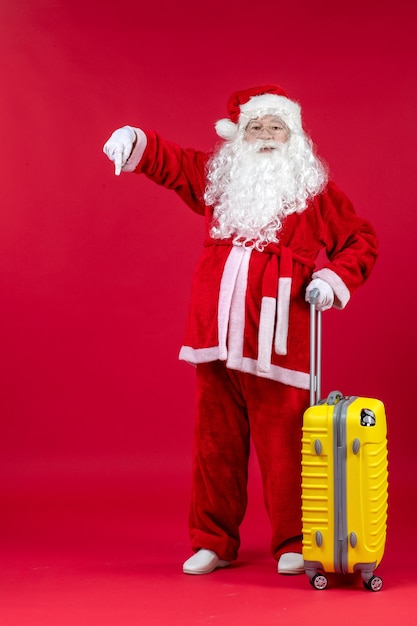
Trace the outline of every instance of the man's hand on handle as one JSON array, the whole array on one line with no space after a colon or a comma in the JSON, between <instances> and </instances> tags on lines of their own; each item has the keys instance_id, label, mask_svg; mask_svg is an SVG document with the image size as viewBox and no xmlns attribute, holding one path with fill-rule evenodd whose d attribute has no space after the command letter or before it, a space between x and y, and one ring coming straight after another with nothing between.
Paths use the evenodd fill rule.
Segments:
<instances>
[{"instance_id":1,"label":"man's hand on handle","mask_svg":"<svg viewBox=\"0 0 417 626\"><path fill-rule=\"evenodd\" d=\"M317 289L319 293L316 300L316 309L320 311L325 311L329 309L333 306L334 300L334 292L330 284L323 280L319 278L314 278L306 288L305 300L310 303L310 295L313 289Z\"/></svg>"}]
</instances>

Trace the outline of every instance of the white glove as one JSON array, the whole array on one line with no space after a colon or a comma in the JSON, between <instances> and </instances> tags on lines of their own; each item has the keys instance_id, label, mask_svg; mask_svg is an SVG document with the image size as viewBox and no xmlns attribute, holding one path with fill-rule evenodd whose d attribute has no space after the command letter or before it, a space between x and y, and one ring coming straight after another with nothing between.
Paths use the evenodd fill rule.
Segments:
<instances>
[{"instance_id":1,"label":"white glove","mask_svg":"<svg viewBox=\"0 0 417 626\"><path fill-rule=\"evenodd\" d=\"M319 278L314 278L306 288L305 300L310 303L310 294L313 289L317 289L319 292L317 296L316 305L316 309L320 311L324 311L329 309L333 306L334 300L334 292L330 284L323 280Z\"/></svg>"},{"instance_id":2,"label":"white glove","mask_svg":"<svg viewBox=\"0 0 417 626\"><path fill-rule=\"evenodd\" d=\"M115 130L103 147L103 151L111 161L115 162L115 174L116 176L120 175L121 170L130 156L137 139L136 133L132 127L128 126L123 127Z\"/></svg>"}]
</instances>

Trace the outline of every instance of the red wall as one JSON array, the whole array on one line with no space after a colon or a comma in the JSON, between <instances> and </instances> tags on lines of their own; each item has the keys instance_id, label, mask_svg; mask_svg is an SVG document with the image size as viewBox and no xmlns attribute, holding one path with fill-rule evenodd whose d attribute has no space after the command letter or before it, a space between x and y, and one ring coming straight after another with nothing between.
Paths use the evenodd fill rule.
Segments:
<instances>
[{"instance_id":1,"label":"red wall","mask_svg":"<svg viewBox=\"0 0 417 626\"><path fill-rule=\"evenodd\" d=\"M286 4L263 0L252 8L216 0L208 4L183 0L145 4L131 0L88 2L77 0L3 0L0 7L1 84L0 113L1 188L0 235L0 402L2 421L0 448L6 490L36 486L82 489L94 485L136 485L140 477L166 475L168 480L188 482L194 395L192 367L177 361L187 308L191 275L201 247L203 224L174 195L135 175L115 176L101 149L112 130L126 123L156 129L181 144L206 149L216 140L212 124L223 116L230 91L265 82L279 82L303 107L305 123L338 184L349 194L359 213L372 221L380 237L381 255L370 281L353 299L346 312L330 312L325 319L326 345L325 390L340 386L345 393L377 395L386 402L390 433L391 482L399 486L411 467L417 424L414 413L416 327L415 200L416 93L415 66L414 3L403 0L301 1Z\"/></svg>"}]
</instances>

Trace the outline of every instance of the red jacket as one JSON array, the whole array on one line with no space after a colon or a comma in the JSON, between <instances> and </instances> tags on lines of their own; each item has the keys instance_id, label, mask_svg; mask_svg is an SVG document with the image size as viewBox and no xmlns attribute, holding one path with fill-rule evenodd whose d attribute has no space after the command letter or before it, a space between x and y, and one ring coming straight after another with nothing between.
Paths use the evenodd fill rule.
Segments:
<instances>
[{"instance_id":1,"label":"red jacket","mask_svg":"<svg viewBox=\"0 0 417 626\"><path fill-rule=\"evenodd\" d=\"M205 205L203 197L206 183L205 170L209 155L168 142L155 132L145 131L145 148L135 172L144 174L155 182L176 192L193 211L205 216L207 236L203 252L194 274L190 307L184 342L179 357L194 364L220 359L225 361L228 367L277 380L286 384L306 389L309 385L309 308L305 300L305 288L314 276L327 281L335 291L335 308L344 308L352 294L369 276L377 256L377 240L374 230L368 222L358 217L346 195L330 181L322 193L316 196L302 213L288 216L279 235L279 245L271 244L262 252L232 245L231 241L212 239L209 234L213 208ZM329 263L315 272L315 264L318 254L324 247Z\"/></svg>"}]
</instances>

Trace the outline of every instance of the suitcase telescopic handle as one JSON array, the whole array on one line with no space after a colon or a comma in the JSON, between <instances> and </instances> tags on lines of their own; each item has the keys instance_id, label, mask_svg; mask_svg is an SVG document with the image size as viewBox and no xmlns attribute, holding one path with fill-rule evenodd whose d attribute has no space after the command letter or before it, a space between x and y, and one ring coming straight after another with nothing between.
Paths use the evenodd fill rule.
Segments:
<instances>
[{"instance_id":1,"label":"suitcase telescopic handle","mask_svg":"<svg viewBox=\"0 0 417 626\"><path fill-rule=\"evenodd\" d=\"M315 288L310 293L310 406L319 403L321 396L322 353L322 313L316 309L316 305L320 292Z\"/></svg>"}]
</instances>

